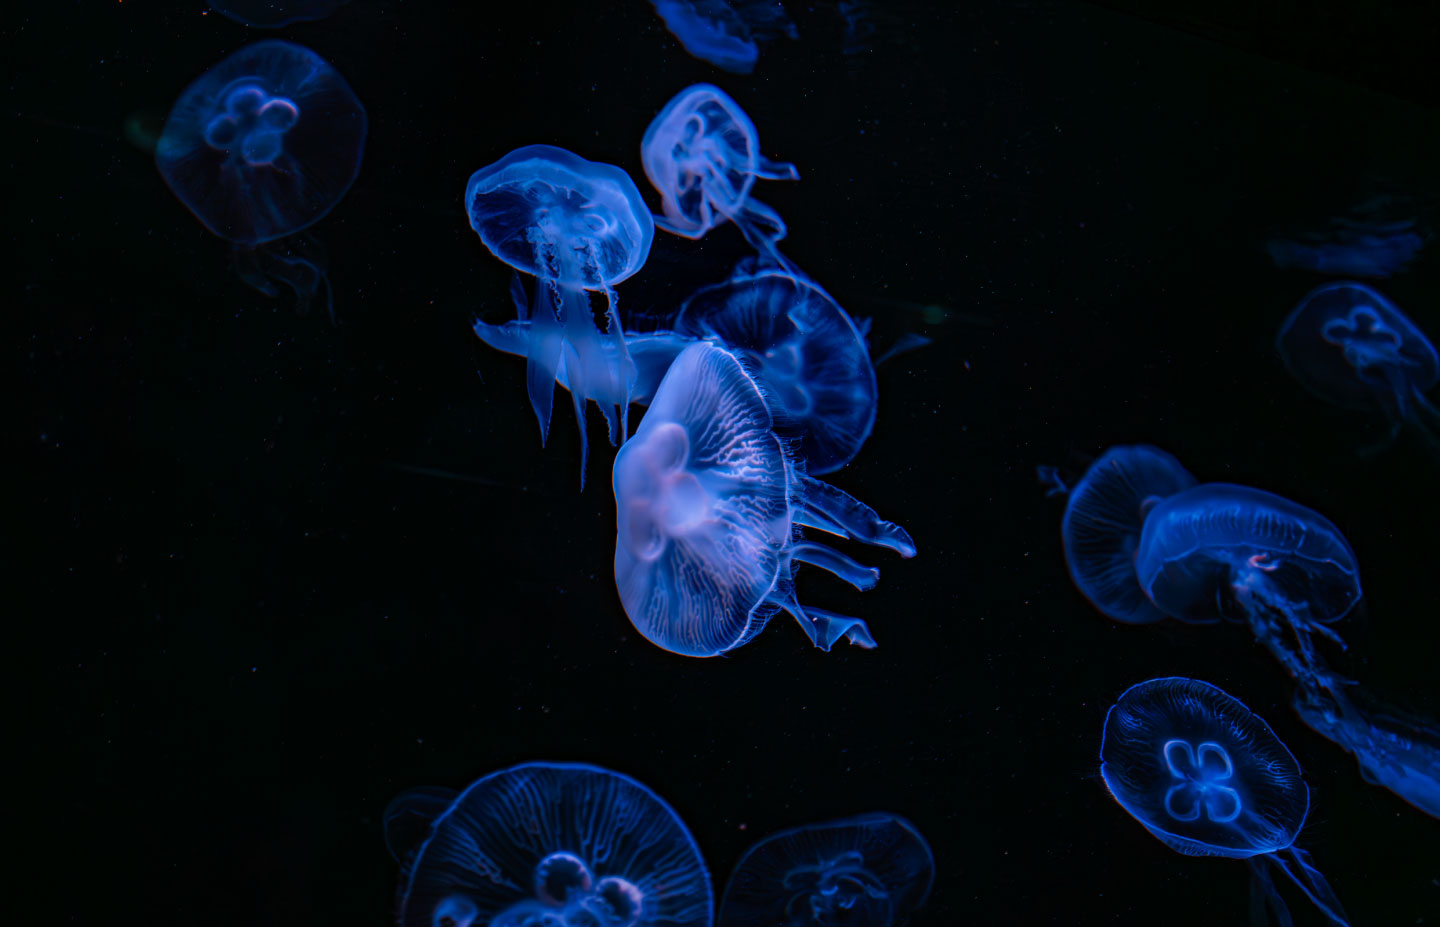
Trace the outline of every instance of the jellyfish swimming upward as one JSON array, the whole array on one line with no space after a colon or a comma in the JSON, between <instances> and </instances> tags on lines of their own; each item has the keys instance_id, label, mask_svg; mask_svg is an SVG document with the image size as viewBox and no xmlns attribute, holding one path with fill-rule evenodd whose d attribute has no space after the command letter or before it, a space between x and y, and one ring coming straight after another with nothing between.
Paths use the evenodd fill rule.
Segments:
<instances>
[{"instance_id":1,"label":"jellyfish swimming upward","mask_svg":"<svg viewBox=\"0 0 1440 927\"><path fill-rule=\"evenodd\" d=\"M799 180L798 170L791 164L769 161L760 154L758 134L752 121L731 97L714 85L697 84L680 91L658 114L643 135L641 152L645 173L661 197L663 215L656 218L656 224L665 231L696 240L726 220L733 222L751 245L786 269L795 269L779 252L775 244L786 236L787 227L777 212L749 195L756 179Z\"/></svg>"},{"instance_id":2,"label":"jellyfish swimming upward","mask_svg":"<svg viewBox=\"0 0 1440 927\"><path fill-rule=\"evenodd\" d=\"M241 277L261 292L274 296L280 283L291 287L303 309L327 281L314 245L296 239L282 246L277 240L296 235L323 218L345 194L358 174L367 128L366 113L343 77L313 51L289 42L270 40L247 45L219 63L187 87L171 110L154 152L160 173L173 192L211 232L236 244Z\"/></svg>"},{"instance_id":3,"label":"jellyfish swimming upward","mask_svg":"<svg viewBox=\"0 0 1440 927\"><path fill-rule=\"evenodd\" d=\"M1389 440L1393 440L1404 425L1412 425L1433 451L1440 454L1440 411L1424 396L1440 379L1440 357L1427 337L1395 305L1371 287L1352 281L1324 285L1308 293L1282 324L1276 345L1288 370L1309 391L1341 407L1381 413L1390 425Z\"/></svg>"},{"instance_id":4,"label":"jellyfish swimming upward","mask_svg":"<svg viewBox=\"0 0 1440 927\"><path fill-rule=\"evenodd\" d=\"M428 788L401 794L385 812L387 843L404 857L397 903L400 927L709 927L713 922L713 900L708 873L694 839L674 811L647 787L622 774L592 766L567 763L528 763L484 776L459 794Z\"/></svg>"},{"instance_id":5,"label":"jellyfish swimming upward","mask_svg":"<svg viewBox=\"0 0 1440 927\"><path fill-rule=\"evenodd\" d=\"M581 436L583 488L586 455L585 416L586 399L594 397L608 420L611 444L622 443L628 429L629 386L634 375L618 314L614 286L640 270L648 256L653 238L654 223L630 177L618 167L588 161L566 150L546 145L531 145L516 150L472 175L465 191L465 206L470 222L488 249L505 263L537 280L534 299L529 298L519 281L511 289L522 322L527 323L522 346L527 359L527 390L541 429L542 443L547 439L557 374L563 359ZM501 350L516 351L517 328L477 322L474 330L484 340ZM590 292L603 293L608 331L599 331L590 302Z\"/></svg>"},{"instance_id":6,"label":"jellyfish swimming upward","mask_svg":"<svg viewBox=\"0 0 1440 927\"><path fill-rule=\"evenodd\" d=\"M1277 869L1296 884L1333 925L1349 923L1336 895L1304 850L1294 845L1309 812L1309 793L1298 762L1267 724L1241 702L1207 682L1171 676L1139 683L1123 693L1107 714L1101 745L1101 776L1114 799L1160 841L1180 854L1244 859L1250 864L1252 893L1261 911L1267 901L1284 925L1293 922L1272 880L1270 869Z\"/></svg>"},{"instance_id":7,"label":"jellyfish swimming upward","mask_svg":"<svg viewBox=\"0 0 1440 927\"><path fill-rule=\"evenodd\" d=\"M827 546L795 537L794 525L813 528L913 556L916 547L907 533L843 491L803 474L787 455L756 381L735 354L702 340L684 349L671 365L634 436L615 457L613 484L617 507L616 584L628 617L643 636L665 649L688 656L714 656L748 643L778 609L791 613L816 646L828 651L841 637L866 649L875 645L865 621L798 603L792 578L796 564L820 566L862 590L874 587L879 573Z\"/></svg>"},{"instance_id":8,"label":"jellyfish swimming upward","mask_svg":"<svg viewBox=\"0 0 1440 927\"><path fill-rule=\"evenodd\" d=\"M927 841L907 820L891 814L873 813L842 820L798 827L772 834L746 851L731 876L724 893L717 922L720 927L897 927L926 902L934 877L934 859Z\"/></svg>"}]
</instances>

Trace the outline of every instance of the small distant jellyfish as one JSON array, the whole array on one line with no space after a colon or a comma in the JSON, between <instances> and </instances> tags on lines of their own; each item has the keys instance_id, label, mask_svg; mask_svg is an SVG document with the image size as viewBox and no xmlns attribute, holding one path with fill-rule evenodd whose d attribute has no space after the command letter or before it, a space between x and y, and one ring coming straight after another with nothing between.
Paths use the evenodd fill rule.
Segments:
<instances>
[{"instance_id":1,"label":"small distant jellyfish","mask_svg":"<svg viewBox=\"0 0 1440 927\"><path fill-rule=\"evenodd\" d=\"M691 55L733 74L751 74L756 66L761 44L781 35L796 39L798 32L778 0L650 0L670 32Z\"/></svg>"},{"instance_id":2,"label":"small distant jellyfish","mask_svg":"<svg viewBox=\"0 0 1440 927\"><path fill-rule=\"evenodd\" d=\"M444 790L424 789L400 795L386 811L386 844L407 847L398 896L400 927L709 927L713 922L713 900L708 873L694 839L674 811L648 788L625 775L585 764L536 762L488 774L446 803Z\"/></svg>"},{"instance_id":3,"label":"small distant jellyfish","mask_svg":"<svg viewBox=\"0 0 1440 927\"><path fill-rule=\"evenodd\" d=\"M339 202L358 174L367 128L365 111L342 76L311 50L285 41L269 40L248 45L217 64L186 88L171 110L154 152L159 172L176 196L211 232L235 244L242 277L259 291L275 296L277 282L291 287L302 310L327 282L314 245L299 240L279 243L316 223Z\"/></svg>"},{"instance_id":4,"label":"small distant jellyfish","mask_svg":"<svg viewBox=\"0 0 1440 927\"><path fill-rule=\"evenodd\" d=\"M747 850L731 876L724 893L717 922L720 927L897 927L927 901L934 877L934 860L928 843L909 821L891 814L871 813L848 819L793 828L769 836Z\"/></svg>"},{"instance_id":5,"label":"small distant jellyfish","mask_svg":"<svg viewBox=\"0 0 1440 927\"><path fill-rule=\"evenodd\" d=\"M817 647L827 651L842 638L867 649L876 646L865 621L798 603L792 577L796 564L808 563L830 571L862 591L873 587L880 574L831 548L796 537L795 525L810 527L913 556L916 548L908 533L839 489L802 474L788 457L757 384L740 360L721 347L702 340L684 349L670 367L636 433L617 454L612 478L617 507L616 584L627 615L640 633L658 646L682 655L701 657L720 655L749 642L779 609L792 615Z\"/></svg>"},{"instance_id":6,"label":"small distant jellyfish","mask_svg":"<svg viewBox=\"0 0 1440 927\"><path fill-rule=\"evenodd\" d=\"M661 197L663 216L656 217L656 224L665 231L696 240L726 220L733 222L752 246L784 268L794 270L775 245L788 231L778 212L749 196L755 179L799 180L795 165L769 161L760 154L756 127L737 103L716 86L698 83L679 92L652 121L642 140L641 154L646 175Z\"/></svg>"},{"instance_id":7,"label":"small distant jellyfish","mask_svg":"<svg viewBox=\"0 0 1440 927\"><path fill-rule=\"evenodd\" d=\"M1097 609L1113 620L1135 624L1151 623L1167 617L1146 596L1135 574L1135 555L1146 520L1159 502L1196 484L1195 478L1169 453L1149 445L1110 447L1093 463L1072 490L1061 483L1053 468L1040 467L1041 481L1052 487L1053 494L1069 494L1061 528L1067 567L1077 588Z\"/></svg>"},{"instance_id":8,"label":"small distant jellyfish","mask_svg":"<svg viewBox=\"0 0 1440 927\"><path fill-rule=\"evenodd\" d=\"M758 273L739 274L723 283L701 289L685 300L674 326L677 334L714 339L748 360L776 418L793 424L800 437L799 453L807 472L818 475L838 470L854 458L874 427L878 394L875 373L865 340L849 315L818 284L784 271L772 270Z\"/></svg>"},{"instance_id":9,"label":"small distant jellyfish","mask_svg":"<svg viewBox=\"0 0 1440 927\"><path fill-rule=\"evenodd\" d=\"M208 5L228 18L254 28L278 28L292 23L324 19L350 0L210 0Z\"/></svg>"},{"instance_id":10,"label":"small distant jellyfish","mask_svg":"<svg viewBox=\"0 0 1440 927\"><path fill-rule=\"evenodd\" d=\"M1281 325L1276 345L1288 370L1307 390L1338 406L1382 414L1390 424L1390 441L1407 424L1414 426L1433 450L1440 450L1440 411L1424 396L1440 379L1440 357L1427 337L1390 301L1370 287L1353 281L1323 285L1307 294Z\"/></svg>"},{"instance_id":11,"label":"small distant jellyfish","mask_svg":"<svg viewBox=\"0 0 1440 927\"><path fill-rule=\"evenodd\" d=\"M1258 911L1268 902L1284 925L1292 922L1286 905L1273 884L1267 864L1290 878L1333 924L1349 923L1337 897L1305 851L1294 845L1309 811L1309 793L1298 762L1263 719L1216 686L1193 679L1170 677L1141 682L1123 693L1107 714L1100 753L1102 778L1115 801L1159 840L1180 854L1244 859L1249 863Z\"/></svg>"},{"instance_id":12,"label":"small distant jellyfish","mask_svg":"<svg viewBox=\"0 0 1440 927\"><path fill-rule=\"evenodd\" d=\"M622 443L628 430L629 385L634 374L616 306L615 285L636 273L646 261L653 239L654 223L633 181L621 168L584 159L564 149L542 144L519 148L472 175L465 190L465 207L472 226L491 253L521 273L538 278L533 301L518 280L511 290L522 322L528 323L523 346L527 359L527 389L540 426L542 444L547 440L557 374L563 361L581 436L581 478L583 487L588 448L585 425L586 399L594 397L607 419L612 444ZM501 350L514 350L516 328L476 322L476 335ZM608 332L601 332L595 322L589 295L593 290L604 295Z\"/></svg>"}]
</instances>

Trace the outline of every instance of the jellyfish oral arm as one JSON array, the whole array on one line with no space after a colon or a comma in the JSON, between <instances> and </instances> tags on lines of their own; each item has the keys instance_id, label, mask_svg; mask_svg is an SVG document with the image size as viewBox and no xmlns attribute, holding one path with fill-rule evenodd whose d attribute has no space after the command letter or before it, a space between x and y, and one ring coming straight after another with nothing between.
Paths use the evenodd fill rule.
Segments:
<instances>
[{"instance_id":1,"label":"jellyfish oral arm","mask_svg":"<svg viewBox=\"0 0 1440 927\"><path fill-rule=\"evenodd\" d=\"M1308 853L1300 848L1293 845L1280 852L1290 855L1288 862L1277 852L1251 858L1250 865L1255 884L1268 898L1282 924L1292 923L1288 910L1275 889L1267 871L1263 867L1267 864L1277 869L1293 882L1333 925L1348 927L1349 921L1337 896L1322 874L1315 868Z\"/></svg>"},{"instance_id":2,"label":"jellyfish oral arm","mask_svg":"<svg viewBox=\"0 0 1440 927\"><path fill-rule=\"evenodd\" d=\"M802 502L793 517L796 523L843 537L848 537L867 544L889 548L908 558L916 554L916 546L907 531L896 524L881 519L873 509L836 487L804 475L796 475L802 487Z\"/></svg>"}]
</instances>

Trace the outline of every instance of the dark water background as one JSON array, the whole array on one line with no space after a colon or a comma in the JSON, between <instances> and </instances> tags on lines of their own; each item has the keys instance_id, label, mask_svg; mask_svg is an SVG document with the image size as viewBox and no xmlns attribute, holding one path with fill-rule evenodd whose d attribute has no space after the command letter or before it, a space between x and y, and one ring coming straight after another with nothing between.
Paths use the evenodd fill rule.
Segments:
<instances>
[{"instance_id":1,"label":"dark water background","mask_svg":"<svg viewBox=\"0 0 1440 927\"><path fill-rule=\"evenodd\" d=\"M129 116L154 126L189 80L259 34L187 2L35 4L7 15L7 319L18 403L5 456L20 460L6 515L12 727L11 848L28 860L12 904L38 903L52 924L386 924L396 873L382 843L378 815L393 794L415 785L461 786L485 772L533 758L587 761L629 772L672 802L705 850L718 890L745 846L776 829L880 808L909 816L933 843L939 877L919 924L1232 924L1244 920L1246 867L1170 853L1110 800L1097 774L1100 725L1115 695L1149 676L1187 674L1219 684L1265 717L1305 766L1313 810L1302 840L1359 925L1440 922L1440 824L1360 779L1354 761L1297 721L1281 669L1239 627L1116 626L1092 611L1068 582L1057 533L1061 511L1035 484L1035 464L1056 463L1076 474L1110 443L1149 441L1173 451L1199 478L1256 484L1322 511L1346 532L1362 563L1367 599L1339 628L1353 647L1338 665L1433 717L1440 714L1436 578L1439 464L1414 439L1362 460L1372 424L1302 393L1272 351L1275 327L1317 276L1273 270L1257 245L1273 225L1340 212L1376 186L1424 198L1440 193L1434 20L1376 5L1068 3L877 4L870 49L842 56L842 21L829 6L793 10L804 38L769 47L754 77L731 77L683 54L645 3L460 5L357 1L328 20L281 30L333 62L368 108L371 128L359 181L315 233L329 251L338 325L259 296L228 270L228 249L189 215L121 128ZM638 142L653 114L680 88L716 81L751 114L767 155L798 164L803 181L756 188L791 224L785 251L887 342L916 331L935 343L882 367L879 424L860 457L832 480L909 528L921 549L914 561L854 550L885 569L880 587L863 596L812 572L800 581L806 600L868 619L881 648L817 652L787 618L726 660L683 660L644 642L624 618L610 576L615 526L603 441L582 495L572 414L561 396L550 448L540 449L519 361L487 351L467 330L474 313L506 317L508 271L482 248L459 208L466 177L516 146L544 141L626 168L645 191ZM727 227L696 243L659 233L647 269L619 289L625 311L661 314L746 252ZM1440 335L1440 263L1432 256L1382 288L1425 329ZM1317 923L1313 910L1286 886L1298 923Z\"/></svg>"}]
</instances>

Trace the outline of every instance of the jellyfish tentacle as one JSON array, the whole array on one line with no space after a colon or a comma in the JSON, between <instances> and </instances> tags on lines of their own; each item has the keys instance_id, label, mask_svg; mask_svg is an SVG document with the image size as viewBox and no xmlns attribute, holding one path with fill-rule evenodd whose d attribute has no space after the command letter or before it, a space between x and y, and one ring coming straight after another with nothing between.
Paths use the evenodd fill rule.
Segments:
<instances>
[{"instance_id":1,"label":"jellyfish tentacle","mask_svg":"<svg viewBox=\"0 0 1440 927\"><path fill-rule=\"evenodd\" d=\"M1256 857L1248 860L1251 876L1250 919L1252 927L1262 927L1270 921L1267 915L1267 909L1274 914L1278 927L1293 927L1293 919L1286 904L1276 888L1264 861L1266 857Z\"/></svg>"},{"instance_id":2,"label":"jellyfish tentacle","mask_svg":"<svg viewBox=\"0 0 1440 927\"><path fill-rule=\"evenodd\" d=\"M862 592L874 587L878 581L880 573L878 569L859 563L842 553L824 545L808 541L797 541L793 546L791 553L793 559L819 567L836 575Z\"/></svg>"},{"instance_id":3,"label":"jellyfish tentacle","mask_svg":"<svg viewBox=\"0 0 1440 927\"><path fill-rule=\"evenodd\" d=\"M898 525L881 519L873 509L838 488L803 474L796 474L804 499L793 517L796 523L872 545L885 547L897 551L903 557L915 556L916 546L907 531Z\"/></svg>"},{"instance_id":4,"label":"jellyfish tentacle","mask_svg":"<svg viewBox=\"0 0 1440 927\"><path fill-rule=\"evenodd\" d=\"M780 607L794 618L817 648L829 652L837 641L843 638L863 649L874 649L877 645L866 624L863 620L811 606L802 606L795 596L793 589L787 586L783 591L775 590L767 600Z\"/></svg>"},{"instance_id":5,"label":"jellyfish tentacle","mask_svg":"<svg viewBox=\"0 0 1440 927\"><path fill-rule=\"evenodd\" d=\"M757 162L753 172L756 177L771 180L777 180L796 181L800 180L800 174L797 167L793 163L773 161L757 154Z\"/></svg>"},{"instance_id":6,"label":"jellyfish tentacle","mask_svg":"<svg viewBox=\"0 0 1440 927\"><path fill-rule=\"evenodd\" d=\"M1283 851L1292 858L1289 862L1277 853L1266 854L1265 859L1290 879L1332 924L1348 927L1349 921L1339 900L1323 875L1314 867L1308 852L1292 844Z\"/></svg>"}]
</instances>

